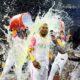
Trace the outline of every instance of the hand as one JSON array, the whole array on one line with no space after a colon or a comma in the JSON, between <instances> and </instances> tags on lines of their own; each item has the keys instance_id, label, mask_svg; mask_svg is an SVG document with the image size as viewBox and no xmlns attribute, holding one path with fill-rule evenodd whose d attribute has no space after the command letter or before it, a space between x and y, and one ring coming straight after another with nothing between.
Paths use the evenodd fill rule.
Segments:
<instances>
[{"instance_id":1,"label":"hand","mask_svg":"<svg viewBox=\"0 0 80 80\"><path fill-rule=\"evenodd\" d=\"M40 62L37 62L36 60L32 62L34 67L38 69L42 68L41 67L39 63Z\"/></svg>"}]
</instances>

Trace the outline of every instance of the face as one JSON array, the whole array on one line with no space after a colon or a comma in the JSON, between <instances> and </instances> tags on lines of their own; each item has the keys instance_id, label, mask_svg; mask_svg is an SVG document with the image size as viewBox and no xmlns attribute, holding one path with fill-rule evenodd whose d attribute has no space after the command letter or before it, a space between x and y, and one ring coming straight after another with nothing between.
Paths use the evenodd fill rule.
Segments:
<instances>
[{"instance_id":1,"label":"face","mask_svg":"<svg viewBox=\"0 0 80 80\"><path fill-rule=\"evenodd\" d=\"M46 23L44 24L40 27L40 32L41 36L45 37L48 33L48 25Z\"/></svg>"},{"instance_id":2,"label":"face","mask_svg":"<svg viewBox=\"0 0 80 80\"><path fill-rule=\"evenodd\" d=\"M27 38L28 34L29 34L29 30L25 29L23 30L17 31L17 33L18 37L23 38L21 39Z\"/></svg>"}]
</instances>

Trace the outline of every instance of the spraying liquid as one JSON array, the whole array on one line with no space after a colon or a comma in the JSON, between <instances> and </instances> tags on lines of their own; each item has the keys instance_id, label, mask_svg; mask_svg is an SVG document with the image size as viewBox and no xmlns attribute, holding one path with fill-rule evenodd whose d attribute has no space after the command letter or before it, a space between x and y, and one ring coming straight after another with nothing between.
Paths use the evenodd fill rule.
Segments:
<instances>
[{"instance_id":1,"label":"spraying liquid","mask_svg":"<svg viewBox=\"0 0 80 80\"><path fill-rule=\"evenodd\" d=\"M34 22L30 22L30 19L27 20L28 21L29 20L29 25L31 26L30 29L30 33L27 38L28 39L21 39L17 37L14 39L11 38L11 32L9 31L9 27L7 27L8 33L9 34L6 34L8 44L9 42L10 49L9 47L8 57L10 54L12 58L12 62L14 62L16 59L16 63L14 63L16 67L16 69L14 69L14 70L16 74L17 76L18 74L18 79L20 79L22 74L23 75L24 75L24 80L25 79L28 77L26 76L28 73L27 74L28 70L27 68L25 72L26 72L25 76L24 73L22 73L20 74L18 70L18 69L22 70L21 69L25 62L28 62L27 55L28 57L27 50L28 49L30 42L31 38L34 34L38 33L40 26L41 25L44 23L47 23L49 28L49 32L51 30L55 31L56 35L60 33L60 26L61 24L59 20L59 17L65 20L66 22L65 26L63 27L66 28L66 24L69 24L67 23L71 21L71 20L66 12L62 10L54 9L53 10L53 5L48 11L48 12L41 16L37 15L37 16ZM7 71L8 71L9 67L8 65L6 68L3 68ZM23 15L23 17L25 20L23 20L25 25L27 25L25 22L26 19ZM9 58L9 60L10 62L11 58ZM3 76L4 74L6 72L3 72ZM12 63L9 64L14 65ZM27 18L32 18L30 17L29 17ZM9 75L8 79L10 77ZM49 38L49 33L48 36Z\"/></svg>"}]
</instances>

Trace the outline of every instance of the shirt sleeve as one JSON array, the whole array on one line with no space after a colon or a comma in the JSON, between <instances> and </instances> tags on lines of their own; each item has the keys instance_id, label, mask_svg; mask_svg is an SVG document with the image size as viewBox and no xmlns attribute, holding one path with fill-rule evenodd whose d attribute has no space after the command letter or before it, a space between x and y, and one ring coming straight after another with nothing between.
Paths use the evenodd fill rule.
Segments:
<instances>
[{"instance_id":1,"label":"shirt sleeve","mask_svg":"<svg viewBox=\"0 0 80 80\"><path fill-rule=\"evenodd\" d=\"M36 44L36 38L34 37L32 37L30 44L30 48L34 48Z\"/></svg>"},{"instance_id":2,"label":"shirt sleeve","mask_svg":"<svg viewBox=\"0 0 80 80\"><path fill-rule=\"evenodd\" d=\"M32 50L33 51L36 44L36 38L34 37L33 36L30 42L30 45L28 50L29 52L30 58L32 62L36 60L34 55L32 54Z\"/></svg>"}]
</instances>

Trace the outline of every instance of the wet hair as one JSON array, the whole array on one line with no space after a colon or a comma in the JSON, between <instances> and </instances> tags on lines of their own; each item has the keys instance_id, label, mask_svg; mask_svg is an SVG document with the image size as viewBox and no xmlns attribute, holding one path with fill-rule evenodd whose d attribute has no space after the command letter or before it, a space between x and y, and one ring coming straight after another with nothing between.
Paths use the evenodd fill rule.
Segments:
<instances>
[{"instance_id":1,"label":"wet hair","mask_svg":"<svg viewBox=\"0 0 80 80\"><path fill-rule=\"evenodd\" d=\"M49 27L48 26L48 24L46 23L44 23L40 26L39 31L40 31L43 26Z\"/></svg>"},{"instance_id":2,"label":"wet hair","mask_svg":"<svg viewBox=\"0 0 80 80\"><path fill-rule=\"evenodd\" d=\"M41 27L43 26L47 26L48 28L48 24L47 23L43 23Z\"/></svg>"}]
</instances>

